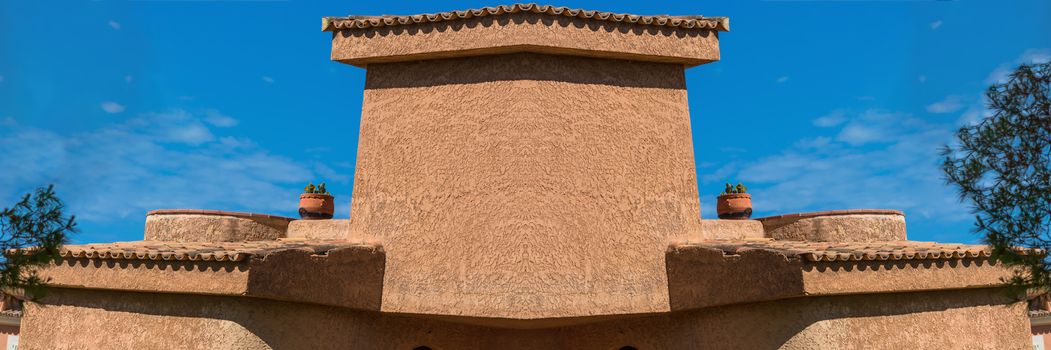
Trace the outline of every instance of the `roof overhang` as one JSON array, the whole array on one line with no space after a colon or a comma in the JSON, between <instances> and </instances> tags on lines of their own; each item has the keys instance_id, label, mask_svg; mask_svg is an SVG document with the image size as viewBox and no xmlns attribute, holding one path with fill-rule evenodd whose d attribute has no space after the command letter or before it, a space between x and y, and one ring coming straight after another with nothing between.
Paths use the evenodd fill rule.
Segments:
<instances>
[{"instance_id":1,"label":"roof overhang","mask_svg":"<svg viewBox=\"0 0 1051 350\"><path fill-rule=\"evenodd\" d=\"M673 63L693 66L719 60L718 31L729 31L729 19L724 17L682 16L642 16L527 4L408 16L367 16L327 17L322 20L322 30L333 32L332 60L363 67L369 64L525 52Z\"/></svg>"},{"instance_id":2,"label":"roof overhang","mask_svg":"<svg viewBox=\"0 0 1051 350\"><path fill-rule=\"evenodd\" d=\"M399 313L458 322L510 328L537 328L562 326L644 315L640 314L602 311L587 315L568 314L548 317L476 314L436 309L419 310L383 304L386 251L378 244L306 239L283 239L278 241L195 243L144 241L65 247L62 252L63 259L42 272L55 287L248 297L333 306L370 311ZM768 239L737 239L672 244L666 252L669 312L793 298L1000 287L1011 272L990 258L987 247L902 241L859 243L834 243L779 241ZM548 302L554 303L559 296L555 293Z\"/></svg>"},{"instance_id":3,"label":"roof overhang","mask_svg":"<svg viewBox=\"0 0 1051 350\"><path fill-rule=\"evenodd\" d=\"M669 299L673 311L752 302L804 297L862 294L897 293L925 291L1000 287L1013 272L991 258L987 247L906 241L851 243L757 240L712 241L674 244L669 248L666 259L669 283Z\"/></svg>"}]
</instances>

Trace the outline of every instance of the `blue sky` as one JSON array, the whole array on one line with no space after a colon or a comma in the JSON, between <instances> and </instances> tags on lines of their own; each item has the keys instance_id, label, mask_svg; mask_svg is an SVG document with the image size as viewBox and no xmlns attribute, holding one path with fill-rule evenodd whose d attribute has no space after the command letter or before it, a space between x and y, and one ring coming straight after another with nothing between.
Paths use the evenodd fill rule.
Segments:
<instances>
[{"instance_id":1,"label":"blue sky","mask_svg":"<svg viewBox=\"0 0 1051 350\"><path fill-rule=\"evenodd\" d=\"M337 216L348 217L365 71L329 61L329 34L319 32L321 16L360 14L414 14L500 4L480 1L337 2L293 1L0 1L0 198L6 206L35 187L51 182L79 219L82 231L73 241L81 243L141 239L145 212L159 208L207 208L295 215L297 196L306 182L324 179L338 199ZM721 34L722 61L686 71L703 217L714 218L714 197L727 181L744 181L753 192L756 215L848 208L892 208L906 211L911 240L977 242L971 231L972 215L940 177L938 148L951 141L953 130L986 114L980 93L1020 62L1047 61L1051 55L1051 1L649 1L647 2L565 1L554 5L639 14L730 16L731 32Z\"/></svg>"}]
</instances>

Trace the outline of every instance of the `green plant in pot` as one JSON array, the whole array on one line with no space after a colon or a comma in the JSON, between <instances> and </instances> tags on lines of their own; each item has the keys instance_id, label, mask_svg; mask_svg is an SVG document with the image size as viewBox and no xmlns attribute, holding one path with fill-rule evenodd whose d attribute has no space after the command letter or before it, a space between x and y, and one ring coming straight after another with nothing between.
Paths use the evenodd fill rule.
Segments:
<instances>
[{"instance_id":1,"label":"green plant in pot","mask_svg":"<svg viewBox=\"0 0 1051 350\"><path fill-rule=\"evenodd\" d=\"M331 219L334 213L334 197L327 191L325 183L321 183L317 186L310 182L304 189L304 193L300 195L299 209L299 213L302 219L310 220Z\"/></svg>"},{"instance_id":2,"label":"green plant in pot","mask_svg":"<svg viewBox=\"0 0 1051 350\"><path fill-rule=\"evenodd\" d=\"M725 186L724 192L717 197L717 211L719 219L742 220L746 220L750 218L752 214L752 209L751 196L747 193L747 189L742 183L738 183L735 187L728 182Z\"/></svg>"}]
</instances>

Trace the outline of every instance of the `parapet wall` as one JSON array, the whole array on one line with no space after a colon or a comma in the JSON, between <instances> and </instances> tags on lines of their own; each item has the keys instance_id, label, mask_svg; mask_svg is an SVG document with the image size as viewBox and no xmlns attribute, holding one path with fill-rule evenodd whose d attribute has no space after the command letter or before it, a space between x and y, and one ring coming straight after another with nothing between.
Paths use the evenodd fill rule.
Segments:
<instances>
[{"instance_id":1,"label":"parapet wall","mask_svg":"<svg viewBox=\"0 0 1051 350\"><path fill-rule=\"evenodd\" d=\"M904 213L896 210L868 209L855 209L780 215L758 219L762 224L767 237L780 240L812 241L819 242L859 242L900 241L907 240L907 236Z\"/></svg>"},{"instance_id":2,"label":"parapet wall","mask_svg":"<svg viewBox=\"0 0 1051 350\"><path fill-rule=\"evenodd\" d=\"M172 209L168 210L155 210L148 213L146 219L144 239L155 241L194 242L226 242L272 240L285 237L288 225L294 219L264 214L246 213L211 210L189 209Z\"/></svg>"}]
</instances>

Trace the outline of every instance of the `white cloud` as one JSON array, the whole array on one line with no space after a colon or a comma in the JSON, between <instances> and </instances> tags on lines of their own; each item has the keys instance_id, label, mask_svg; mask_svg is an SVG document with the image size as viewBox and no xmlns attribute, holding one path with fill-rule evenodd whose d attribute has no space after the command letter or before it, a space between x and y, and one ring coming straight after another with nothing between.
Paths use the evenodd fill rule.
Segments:
<instances>
[{"instance_id":1,"label":"white cloud","mask_svg":"<svg viewBox=\"0 0 1051 350\"><path fill-rule=\"evenodd\" d=\"M837 141L846 143L853 146L858 146L873 143L882 143L893 142L898 133L895 129L899 127L901 123L911 122L911 118L905 116L900 113L890 113L874 109L866 111L851 119L840 131L835 138Z\"/></svg>"},{"instance_id":2,"label":"white cloud","mask_svg":"<svg viewBox=\"0 0 1051 350\"><path fill-rule=\"evenodd\" d=\"M12 117L8 116L3 117L5 118L0 119L0 126L13 126L17 125L17 121Z\"/></svg>"},{"instance_id":3,"label":"white cloud","mask_svg":"<svg viewBox=\"0 0 1051 350\"><path fill-rule=\"evenodd\" d=\"M960 203L955 189L945 183L940 167L942 159L940 151L944 145L957 143L954 133L959 126L974 123L991 114L985 105L985 101L976 95L950 97L932 109L962 111L959 120L936 122L945 118L918 119L907 113L882 111L873 109L858 113L835 111L828 115L842 114L844 120L826 129L813 129L825 135L803 137L791 147L747 160L739 160L725 164L712 164L699 177L704 188L718 188L725 179L740 180L749 185L757 217L784 213L851 208L887 208L904 210L913 223L917 218L929 222L964 224L974 219L966 204ZM1049 50L1028 50L1013 63L1003 67L1012 67L1016 63L1037 61L1051 57ZM702 195L702 211L707 218L715 215L714 201L706 200ZM926 81L926 77L920 74L919 81Z\"/></svg>"},{"instance_id":4,"label":"white cloud","mask_svg":"<svg viewBox=\"0 0 1051 350\"><path fill-rule=\"evenodd\" d=\"M163 208L200 208L250 211L294 215L298 192L304 183L324 177L328 182L350 186L348 177L313 163L304 164L295 160L271 154L248 139L230 135L215 137L202 116L179 110L172 110L161 113L152 113L85 132L67 135L55 131L24 127L0 129L0 168L19 170L0 172L0 199L12 200L27 190L42 184L54 183L73 213L82 221L105 222L144 214L149 210ZM344 215L349 208L337 208ZM336 195L350 199L348 193Z\"/></svg>"},{"instance_id":5,"label":"white cloud","mask_svg":"<svg viewBox=\"0 0 1051 350\"><path fill-rule=\"evenodd\" d=\"M999 66L988 76L984 82L987 84L1001 84L1007 82L1010 74L1014 67L1010 65L1004 64Z\"/></svg>"},{"instance_id":6,"label":"white cloud","mask_svg":"<svg viewBox=\"0 0 1051 350\"><path fill-rule=\"evenodd\" d=\"M269 83L274 83L274 79L272 77L268 76L264 76L261 78L263 82Z\"/></svg>"},{"instance_id":7,"label":"white cloud","mask_svg":"<svg viewBox=\"0 0 1051 350\"><path fill-rule=\"evenodd\" d=\"M931 29L933 30L937 30L938 28L942 26L943 22L942 20L938 20L934 21L929 24Z\"/></svg>"},{"instance_id":8,"label":"white cloud","mask_svg":"<svg viewBox=\"0 0 1051 350\"><path fill-rule=\"evenodd\" d=\"M100 104L100 106L105 112L113 114L122 112L125 110L125 106L115 102L109 101L105 101Z\"/></svg>"},{"instance_id":9,"label":"white cloud","mask_svg":"<svg viewBox=\"0 0 1051 350\"><path fill-rule=\"evenodd\" d=\"M940 101L930 104L926 106L926 110L931 113L950 113L958 111L962 107L962 103L959 96L947 96L946 98Z\"/></svg>"},{"instance_id":10,"label":"white cloud","mask_svg":"<svg viewBox=\"0 0 1051 350\"><path fill-rule=\"evenodd\" d=\"M989 74L985 81L986 84L1001 84L1007 82L1012 72L1021 64L1039 64L1051 61L1051 49L1045 48L1039 49L1030 49L1025 51L1015 60L1009 63L1005 63L1000 65Z\"/></svg>"},{"instance_id":11,"label":"white cloud","mask_svg":"<svg viewBox=\"0 0 1051 350\"><path fill-rule=\"evenodd\" d=\"M738 161L717 170L715 176L702 176L702 186L717 185L726 179L736 179L750 185L757 216L806 211L853 208L887 208L904 210L909 216L956 222L970 218L966 207L958 202L952 188L944 184L939 167L939 148L952 139L952 126L928 123L904 113L868 110L860 113L841 112L847 121L841 125L837 137L822 136L803 138L790 148L747 161ZM715 212L711 202L705 201L704 216L714 216Z\"/></svg>"},{"instance_id":12,"label":"white cloud","mask_svg":"<svg viewBox=\"0 0 1051 350\"><path fill-rule=\"evenodd\" d=\"M1051 49L1045 49L1030 49L1024 52L1020 58L1021 63L1032 64L1038 64L1045 63L1051 60Z\"/></svg>"},{"instance_id":13,"label":"white cloud","mask_svg":"<svg viewBox=\"0 0 1051 350\"><path fill-rule=\"evenodd\" d=\"M156 141L163 143L174 143L195 146L214 141L216 137L212 133L210 129L197 117L183 110L177 109L161 113L147 113L143 117L129 120L128 124L142 129L139 133L150 136Z\"/></svg>"},{"instance_id":14,"label":"white cloud","mask_svg":"<svg viewBox=\"0 0 1051 350\"><path fill-rule=\"evenodd\" d=\"M121 29L121 24L115 21L111 20L107 22L109 23L108 24L112 29L117 30Z\"/></svg>"},{"instance_id":15,"label":"white cloud","mask_svg":"<svg viewBox=\"0 0 1051 350\"><path fill-rule=\"evenodd\" d=\"M239 122L238 120L232 117L223 114L215 110L205 110L205 121L210 124L214 126L221 127L229 127L236 126Z\"/></svg>"},{"instance_id":16,"label":"white cloud","mask_svg":"<svg viewBox=\"0 0 1051 350\"><path fill-rule=\"evenodd\" d=\"M800 140L795 143L795 146L802 149L819 149L823 147L829 146L832 142L832 138L825 136L821 136L813 138L805 138Z\"/></svg>"},{"instance_id":17,"label":"white cloud","mask_svg":"<svg viewBox=\"0 0 1051 350\"><path fill-rule=\"evenodd\" d=\"M961 116L958 121L958 124L968 126L977 124L981 120L989 117L993 115L991 110L987 109L982 103L976 103L976 104L967 109Z\"/></svg>"},{"instance_id":18,"label":"white cloud","mask_svg":"<svg viewBox=\"0 0 1051 350\"><path fill-rule=\"evenodd\" d=\"M777 84L778 83L784 83L788 81L789 79L789 77L787 76L782 76L776 79Z\"/></svg>"},{"instance_id":19,"label":"white cloud","mask_svg":"<svg viewBox=\"0 0 1051 350\"><path fill-rule=\"evenodd\" d=\"M813 120L812 124L819 127L830 127L835 126L840 124L846 120L843 111L835 111L831 113Z\"/></svg>"},{"instance_id":20,"label":"white cloud","mask_svg":"<svg viewBox=\"0 0 1051 350\"><path fill-rule=\"evenodd\" d=\"M249 148L257 146L252 140L245 138L241 138L229 136L219 137L219 143L229 148Z\"/></svg>"}]
</instances>

